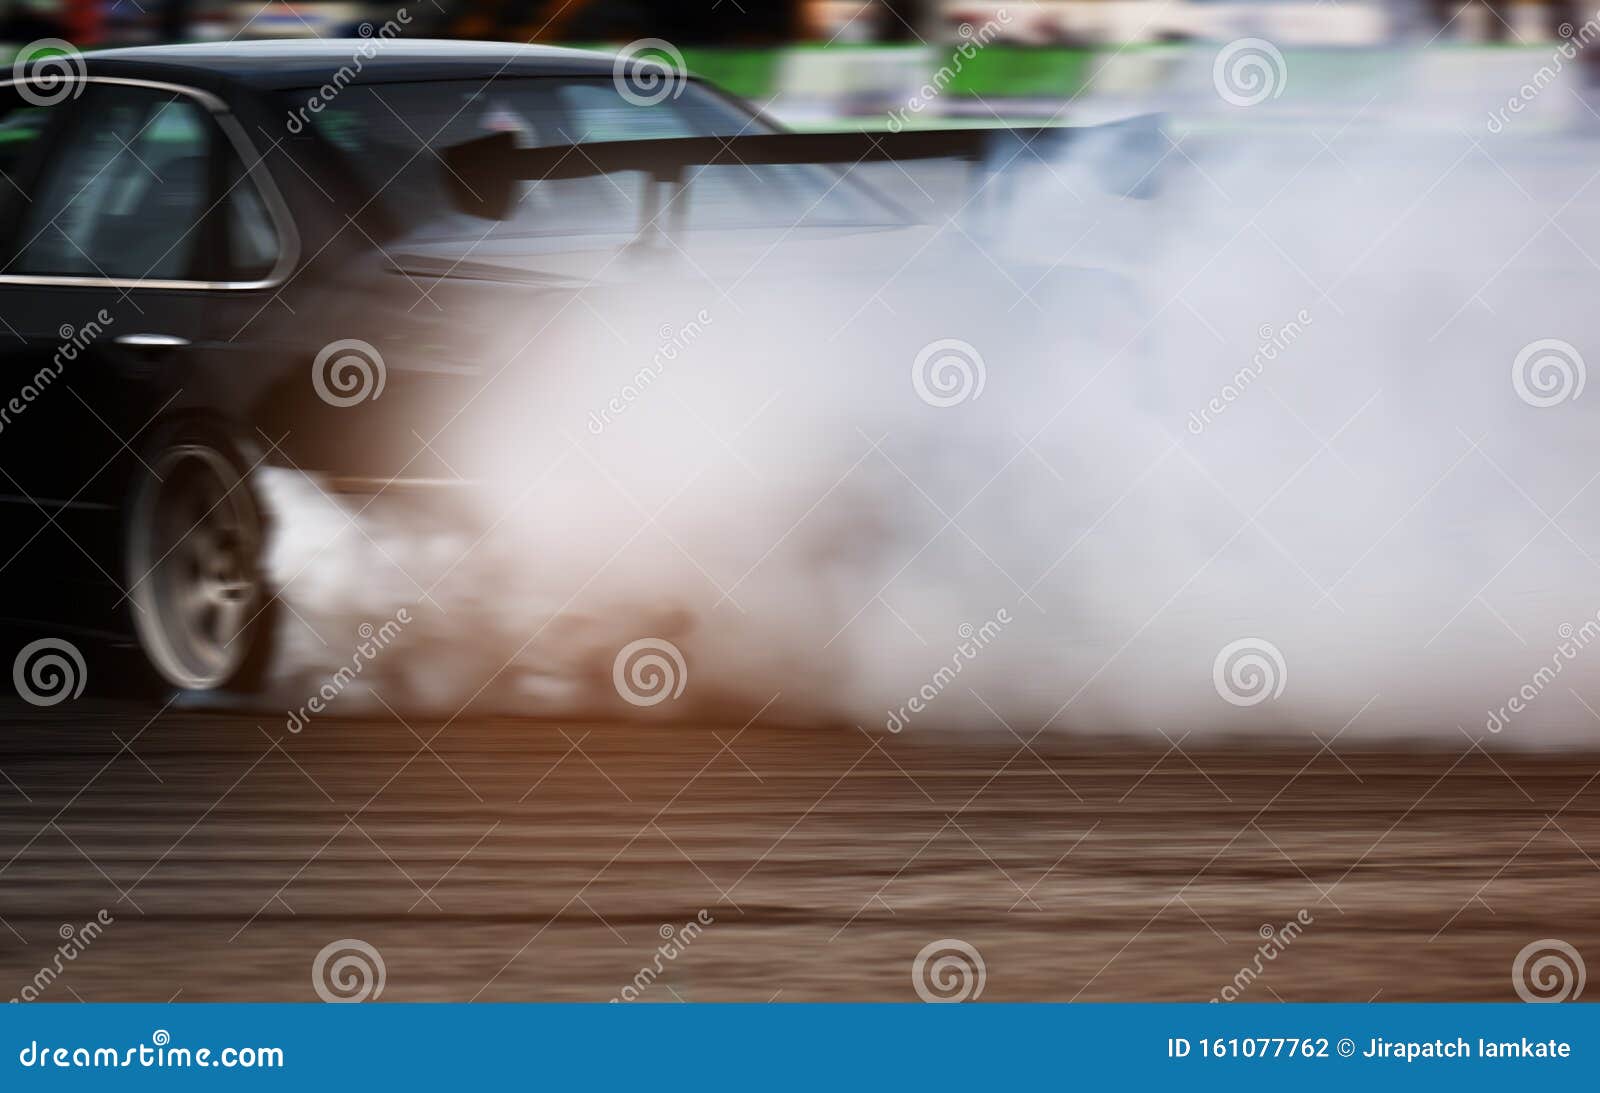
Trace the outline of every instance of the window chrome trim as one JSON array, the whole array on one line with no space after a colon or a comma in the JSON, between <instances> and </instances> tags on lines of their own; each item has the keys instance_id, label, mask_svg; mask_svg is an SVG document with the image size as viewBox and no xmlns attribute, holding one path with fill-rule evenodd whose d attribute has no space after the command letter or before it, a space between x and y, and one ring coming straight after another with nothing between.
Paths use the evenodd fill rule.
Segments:
<instances>
[{"instance_id":1,"label":"window chrome trim","mask_svg":"<svg viewBox=\"0 0 1600 1093\"><path fill-rule=\"evenodd\" d=\"M266 278L252 281L227 281L173 280L57 275L0 274L0 285L107 287L138 289L223 291L252 291L276 288L285 282L298 264L301 248L299 235L287 205L244 130L222 98L201 89L166 82L122 77L80 75L50 76L52 82L61 81L136 87L176 93L198 102L209 112L238 154L269 213L279 240L279 256ZM35 82L29 78L0 79L0 88Z\"/></svg>"}]
</instances>

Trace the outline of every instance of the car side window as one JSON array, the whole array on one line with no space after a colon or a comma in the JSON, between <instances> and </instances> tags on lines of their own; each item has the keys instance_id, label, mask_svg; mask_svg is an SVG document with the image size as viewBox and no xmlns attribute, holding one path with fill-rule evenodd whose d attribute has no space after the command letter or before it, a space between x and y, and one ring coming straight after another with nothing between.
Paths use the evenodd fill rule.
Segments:
<instances>
[{"instance_id":1,"label":"car side window","mask_svg":"<svg viewBox=\"0 0 1600 1093\"><path fill-rule=\"evenodd\" d=\"M98 86L43 175L23 218L17 252L6 273L130 279L184 279L190 277L202 242L201 226L208 204L210 146L214 126L203 108L183 95L154 89Z\"/></svg>"},{"instance_id":2,"label":"car side window","mask_svg":"<svg viewBox=\"0 0 1600 1093\"><path fill-rule=\"evenodd\" d=\"M85 109L55 150L24 213L13 258L2 271L9 274L150 280L250 282L266 279L278 264L284 243L251 169L205 108L184 94L155 89L102 86L91 88ZM0 102L0 170L5 166L8 146L37 140L42 124L34 112L17 110L15 125ZM220 195L214 188L213 156L221 153Z\"/></svg>"},{"instance_id":3,"label":"car side window","mask_svg":"<svg viewBox=\"0 0 1600 1093\"><path fill-rule=\"evenodd\" d=\"M281 244L276 227L268 209L245 164L230 144L228 149L223 183L225 190L221 203L225 251L223 279L230 281L258 281L266 278L277 264L281 251Z\"/></svg>"},{"instance_id":4,"label":"car side window","mask_svg":"<svg viewBox=\"0 0 1600 1093\"><path fill-rule=\"evenodd\" d=\"M52 107L29 102L12 87L0 89L0 199L20 197L24 183L23 170L30 156L38 147L51 116Z\"/></svg>"}]
</instances>

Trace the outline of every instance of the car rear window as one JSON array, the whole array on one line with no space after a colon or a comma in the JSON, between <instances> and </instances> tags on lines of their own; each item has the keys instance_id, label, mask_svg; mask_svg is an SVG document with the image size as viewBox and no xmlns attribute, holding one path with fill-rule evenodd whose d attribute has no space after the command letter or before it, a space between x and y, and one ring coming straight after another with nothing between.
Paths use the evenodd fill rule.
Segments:
<instances>
[{"instance_id":1,"label":"car rear window","mask_svg":"<svg viewBox=\"0 0 1600 1093\"><path fill-rule=\"evenodd\" d=\"M615 233L631 235L639 226L644 173L523 182L513 214L499 223L461 213L450 203L441 151L498 132L512 132L523 147L576 143L771 132L768 126L730 101L688 80L677 94L644 106L629 101L605 78L526 78L351 86L309 119L310 126L345 157L361 202L378 202L414 241ZM890 208L823 166L710 166L697 172L684 197L688 229L868 225L894 221Z\"/></svg>"}]
</instances>

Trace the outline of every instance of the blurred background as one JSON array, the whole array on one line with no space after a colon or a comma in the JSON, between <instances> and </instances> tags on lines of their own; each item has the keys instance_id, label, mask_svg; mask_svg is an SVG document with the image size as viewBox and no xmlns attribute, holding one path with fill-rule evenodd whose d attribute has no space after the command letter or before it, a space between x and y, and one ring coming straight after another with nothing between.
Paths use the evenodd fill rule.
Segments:
<instances>
[{"instance_id":1,"label":"blurred background","mask_svg":"<svg viewBox=\"0 0 1600 1093\"><path fill-rule=\"evenodd\" d=\"M1594 13L1569 0L1241 0L724 0L430 0L409 5L407 38L456 38L614 47L646 37L665 40L681 51L688 68L757 103L792 125L886 125L886 113L950 62L952 48L971 38L985 47L964 60L932 106L909 122L916 125L993 123L1054 116L1084 93L1147 103L1171 93L1188 43L1258 37L1299 58L1293 95L1307 97L1371 81L1373 48L1427 46L1431 59L1424 78L1429 88L1494 82L1496 72L1520 77L1549 57L1552 43L1566 37L1587 46ZM0 0L0 55L9 59L22 44L57 38L85 49L160 42L356 35L380 25L406 5L335 0Z\"/></svg>"}]
</instances>

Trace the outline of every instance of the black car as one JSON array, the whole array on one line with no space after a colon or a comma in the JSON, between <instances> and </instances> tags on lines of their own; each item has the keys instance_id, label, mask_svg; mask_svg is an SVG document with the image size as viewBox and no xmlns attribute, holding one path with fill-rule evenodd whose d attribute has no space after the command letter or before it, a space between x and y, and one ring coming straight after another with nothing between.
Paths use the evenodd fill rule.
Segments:
<instances>
[{"instance_id":1,"label":"black car","mask_svg":"<svg viewBox=\"0 0 1600 1093\"><path fill-rule=\"evenodd\" d=\"M577 294L611 282L619 271L669 282L700 264L671 266L685 232L736 234L761 253L799 231L836 248L852 234L893 232L911 224L900 206L816 164L995 154L992 139L965 134L821 137L789 135L714 88L601 54L532 46L353 40L239 43L122 49L46 61L0 87L0 566L7 618L46 619L98 634L130 633L161 680L180 689L247 687L264 662L273 598L261 575L267 520L251 475L269 463L316 472L338 488L374 491L462 481L497 472L481 436L520 427L506 409L538 395L521 364L542 354L583 352L544 327Z\"/></svg>"}]
</instances>

